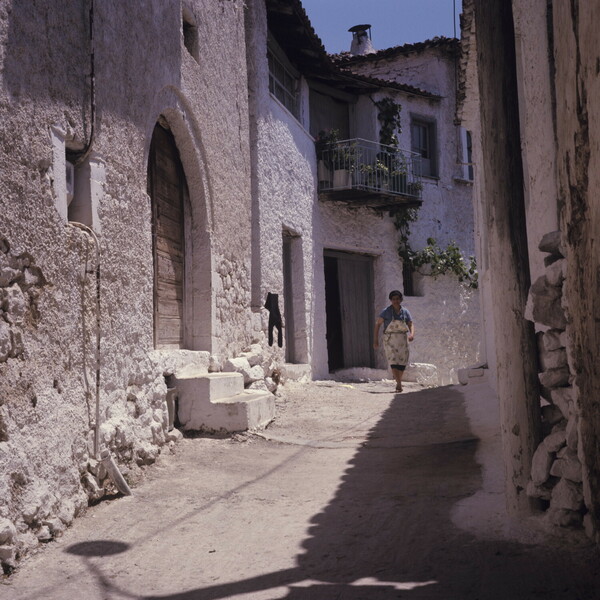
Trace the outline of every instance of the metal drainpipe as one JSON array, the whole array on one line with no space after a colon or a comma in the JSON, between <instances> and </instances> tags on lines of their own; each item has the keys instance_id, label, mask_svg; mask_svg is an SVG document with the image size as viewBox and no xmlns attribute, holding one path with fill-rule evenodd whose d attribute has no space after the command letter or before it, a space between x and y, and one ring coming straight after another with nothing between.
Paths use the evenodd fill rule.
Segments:
<instances>
[{"instance_id":1,"label":"metal drainpipe","mask_svg":"<svg viewBox=\"0 0 600 600\"><path fill-rule=\"evenodd\" d=\"M90 64L90 136L86 147L79 153L72 152L73 157L72 161L74 165L79 165L88 157L92 149L94 143L95 135L96 107L95 80L95 53L94 30L94 0L90 0L89 21Z\"/></svg>"},{"instance_id":2,"label":"metal drainpipe","mask_svg":"<svg viewBox=\"0 0 600 600\"><path fill-rule=\"evenodd\" d=\"M95 360L96 364L95 387L95 420L94 443L94 458L101 461L118 490L125 495L132 495L131 490L120 472L108 450L105 449L100 452L99 436L100 420L100 393L101 373L100 368L101 316L100 293L101 288L100 267L100 248L98 239L94 231L89 227L81 223L70 221L69 225L80 229L89 234L94 242L96 259L95 269L96 279L96 337Z\"/></svg>"},{"instance_id":3,"label":"metal drainpipe","mask_svg":"<svg viewBox=\"0 0 600 600\"><path fill-rule=\"evenodd\" d=\"M96 356L95 409L94 454L95 459L101 461L107 472L119 491L125 495L132 495L131 490L119 470L108 450L104 449L100 453L99 442L100 412L100 342L101 338L100 297L100 247L98 239L94 231L89 226L70 220L69 224L82 230L91 236L95 244L96 256ZM90 136L87 144L82 153L77 155L74 161L75 165L81 164L89 155L93 147L95 135L96 105L95 98L95 66L94 21L94 0L90 0L89 21L90 61Z\"/></svg>"}]
</instances>

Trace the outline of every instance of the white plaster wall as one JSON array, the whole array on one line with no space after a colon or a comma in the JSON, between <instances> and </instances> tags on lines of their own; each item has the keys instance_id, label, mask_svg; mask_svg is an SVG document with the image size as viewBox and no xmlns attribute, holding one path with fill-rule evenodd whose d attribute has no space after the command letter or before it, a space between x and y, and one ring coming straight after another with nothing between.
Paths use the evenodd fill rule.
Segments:
<instances>
[{"instance_id":1,"label":"white plaster wall","mask_svg":"<svg viewBox=\"0 0 600 600\"><path fill-rule=\"evenodd\" d=\"M423 279L423 295L405 297L403 304L411 313L415 327L415 339L411 345L411 362L434 364L437 368L440 386L458 382L458 369L474 365L480 360L480 314L477 290L472 290L457 284L455 277L447 275L434 280L428 277Z\"/></svg>"},{"instance_id":2,"label":"white plaster wall","mask_svg":"<svg viewBox=\"0 0 600 600\"><path fill-rule=\"evenodd\" d=\"M392 96L402 107L401 117L402 129L398 137L400 148L411 150L410 128L411 114L436 120L438 177L423 177L422 203L415 223L411 224L410 246L417 251L424 248L429 237L434 238L440 247L444 248L450 243L457 244L466 260L476 254L473 196L473 184L463 180L462 153L459 128L454 124L455 111L454 59L437 47L418 54L402 55L390 60L366 61L351 68L357 72L413 85L439 95L441 99L433 99L397 92ZM412 346L411 361L436 364L442 383L457 382L457 369L473 365L482 361L480 299L479 292L466 289L453 276L444 276L435 280L424 276L422 286L423 296L406 297L404 304L411 310L417 330L417 335ZM379 99L383 94L376 94L373 99Z\"/></svg>"},{"instance_id":3,"label":"white plaster wall","mask_svg":"<svg viewBox=\"0 0 600 600\"><path fill-rule=\"evenodd\" d=\"M261 317L260 332L256 332L259 339L265 343L268 326L269 312L262 307L268 292L279 294L279 307L285 324L283 287L282 234L285 229L300 238L299 245L301 250L296 258L293 276L296 297L294 301L296 312L294 319L297 343L302 347L302 359L309 364L312 359L312 333L315 307L312 294L314 282L313 227L316 196L316 159L313 139L308 132L307 92L303 94L301 109L302 124L268 91L267 34L265 9L262 2L255 2L248 5L248 25L252 52L249 58L252 128L251 134L253 158L252 187L254 212L253 217L253 263L256 267L253 273L253 304ZM279 349L275 342L270 351L276 364L285 360L285 348Z\"/></svg>"},{"instance_id":4,"label":"white plaster wall","mask_svg":"<svg viewBox=\"0 0 600 600\"><path fill-rule=\"evenodd\" d=\"M374 281L374 304L372 308L373 324L381 311L389 304L388 295L392 289L402 289L402 264L397 253L398 236L393 222L388 213L365 208L348 208L339 203L327 202L320 202L318 208L318 228L315 233L315 276L314 303L316 308L313 375L316 379L329 377L326 333L325 286L323 260L323 251L326 249L365 254L373 257ZM376 368L386 368L387 364L381 348L376 357Z\"/></svg>"},{"instance_id":5,"label":"white plaster wall","mask_svg":"<svg viewBox=\"0 0 600 600\"><path fill-rule=\"evenodd\" d=\"M452 59L443 47L432 47L420 51L401 54L379 60L354 63L351 67L352 71L371 75L374 77L409 85L425 90L431 93L444 96L449 91L448 84L449 77L448 66Z\"/></svg>"},{"instance_id":6,"label":"white plaster wall","mask_svg":"<svg viewBox=\"0 0 600 600\"><path fill-rule=\"evenodd\" d=\"M550 69L531 68L531 65L543 65L548 61L547 3L542 0L519 0L513 2L517 75L519 94L519 114L521 133L529 259L532 282L544 273L543 254L539 252L538 245L545 234L558 229L556 166L554 146L554 132L551 97Z\"/></svg>"},{"instance_id":7,"label":"white plaster wall","mask_svg":"<svg viewBox=\"0 0 600 600\"><path fill-rule=\"evenodd\" d=\"M481 191L485 188L485 172L479 167L482 161L481 136L481 123L479 115L479 88L477 68L477 54L474 19L470 8L462 33L462 44L467 46L463 64L466 92L464 103L460 108L460 117L463 126L471 132L473 148L472 150L474 166L473 198L475 254L477 258L479 280L481 323L481 344L480 361L488 365L491 385L497 390L497 372L495 342L495 328L492 307L493 298L489 270L489 254L490 250L487 237L487 224L488 220L487 207Z\"/></svg>"},{"instance_id":8,"label":"white plaster wall","mask_svg":"<svg viewBox=\"0 0 600 600\"><path fill-rule=\"evenodd\" d=\"M197 298L208 295L208 335L197 343L225 356L237 353L253 340L250 307L250 166L243 2L206 0L187 3L198 18L200 54L203 58L198 64L183 46L179 0L146 2L95 3L96 128L93 150L104 160L106 177L98 208L101 230L101 368L100 397L101 443L111 450L126 476L134 481L139 465L151 463L167 440L166 388L163 373L171 371L176 360L153 351L151 214L146 188L147 157L153 126L161 113L166 115L177 141L188 180L196 250L206 251ZM56 535L86 506L89 492L80 481L89 474L94 414L95 282L93 272L93 250L85 233L66 225L59 211L53 179L57 178L50 127L59 127L74 146L83 147L90 133L86 11L65 11L62 2L33 1L27 4L0 2L0 113L3 125L0 156L0 413L0 516L16 526L15 546L24 552L38 544L38 536ZM189 357L201 366L209 363L205 358Z\"/></svg>"}]
</instances>

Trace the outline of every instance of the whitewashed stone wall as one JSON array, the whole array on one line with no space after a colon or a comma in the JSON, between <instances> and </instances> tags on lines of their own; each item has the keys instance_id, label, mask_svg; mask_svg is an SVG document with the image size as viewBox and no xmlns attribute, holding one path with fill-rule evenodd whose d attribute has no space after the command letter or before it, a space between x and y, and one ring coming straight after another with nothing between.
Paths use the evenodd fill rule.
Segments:
<instances>
[{"instance_id":1,"label":"whitewashed stone wall","mask_svg":"<svg viewBox=\"0 0 600 600\"><path fill-rule=\"evenodd\" d=\"M200 60L196 62L183 45L180 1L119 4L95 3L95 49L96 123L93 151L106 167L98 209L101 263L100 443L112 452L125 478L134 483L142 466L153 461L163 446L177 437L168 431L165 375L188 362L208 371L211 352L214 366L247 348L254 338L250 302L250 164L243 1L185 1L197 21ZM59 212L60 167L54 160L51 127L59 129L72 147L83 148L90 134L90 110L87 14L64 9L63 2L32 2L25 4L0 3L0 37L1 61L0 112L4 130L0 142L0 495L0 561L9 570L22 553L59 534L91 500L114 488L93 457L95 397L95 295L94 246L86 233L67 225ZM162 113L174 133L188 181L195 250L205 252L197 269L202 287L198 297L208 296L202 332L194 340L196 353L153 351L151 212L146 187L148 154L153 127Z\"/></svg>"},{"instance_id":2,"label":"whitewashed stone wall","mask_svg":"<svg viewBox=\"0 0 600 600\"><path fill-rule=\"evenodd\" d=\"M305 81L301 81L302 92L299 118L294 117L268 90L267 33L265 9L262 2L254 2L248 5L249 57L252 130L251 135L253 170L252 175L253 211L253 285L252 304L261 319L256 338L266 344L269 314L263 307L268 292L279 294L279 307L285 324L283 278L282 237L284 230L295 236L299 250L293 264L296 346L301 363L312 364L312 335L315 310L313 295L315 262L314 255L314 229L316 194L316 159L313 139L308 132L308 95ZM285 350L277 347L275 331L275 343L267 349L276 366L285 361Z\"/></svg>"},{"instance_id":3,"label":"whitewashed stone wall","mask_svg":"<svg viewBox=\"0 0 600 600\"><path fill-rule=\"evenodd\" d=\"M475 255L475 227L472 183L463 180L462 150L459 131L455 124L455 102L454 59L442 48L433 47L426 50L378 60L371 59L352 64L351 69L358 73L412 85L442 97L439 101L397 92L393 97L402 107L402 130L398 136L400 149L411 149L411 114L435 120L437 131L438 178L423 177L422 205L419 210L418 220L411 225L410 246L416 250L424 248L431 236L442 249L452 242L458 246L466 260ZM481 352L481 325L480 296L478 290L468 290L451 275L435 279L423 276L420 296L405 297L404 305L410 309L418 332L412 347L411 361L434 364L438 367L440 384L456 383L458 369L474 365L486 358Z\"/></svg>"},{"instance_id":4,"label":"whitewashed stone wall","mask_svg":"<svg viewBox=\"0 0 600 600\"><path fill-rule=\"evenodd\" d=\"M388 295L391 290L402 286L402 264L397 253L397 234L393 221L385 211L381 212L363 208L348 208L338 203L321 202L319 206L318 219L319 224L315 255L316 271L314 297L316 312L315 327L314 378L328 378L328 365L327 342L325 335L326 327L325 284L324 278L323 251L327 249L366 254L373 257L374 279L374 291L373 323L381 310L389 305ZM381 349L376 356L376 366L381 369L386 369L388 365Z\"/></svg>"}]
</instances>

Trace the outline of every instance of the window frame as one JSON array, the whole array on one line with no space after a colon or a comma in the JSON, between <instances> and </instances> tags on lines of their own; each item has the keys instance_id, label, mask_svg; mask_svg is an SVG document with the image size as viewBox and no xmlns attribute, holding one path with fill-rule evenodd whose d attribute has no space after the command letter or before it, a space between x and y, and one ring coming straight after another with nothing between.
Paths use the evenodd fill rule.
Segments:
<instances>
[{"instance_id":1,"label":"window frame","mask_svg":"<svg viewBox=\"0 0 600 600\"><path fill-rule=\"evenodd\" d=\"M301 78L300 74L291 64L273 37L269 33L267 46L268 82L269 93L293 115L296 120L300 121L301 111L300 101L301 95ZM272 66L279 66L283 76L282 79ZM277 92L278 89L282 91L282 98ZM286 84L293 83L293 88Z\"/></svg>"},{"instance_id":2,"label":"window frame","mask_svg":"<svg viewBox=\"0 0 600 600\"><path fill-rule=\"evenodd\" d=\"M410 130L411 138L411 150L421 156L421 175L425 177L435 178L439 178L438 146L437 133L437 123L434 118L416 114L411 114ZM428 147L428 157L423 156L423 146L416 146L417 141L414 130L415 126L423 127L426 132L426 140ZM424 168L427 164L429 168Z\"/></svg>"}]
</instances>

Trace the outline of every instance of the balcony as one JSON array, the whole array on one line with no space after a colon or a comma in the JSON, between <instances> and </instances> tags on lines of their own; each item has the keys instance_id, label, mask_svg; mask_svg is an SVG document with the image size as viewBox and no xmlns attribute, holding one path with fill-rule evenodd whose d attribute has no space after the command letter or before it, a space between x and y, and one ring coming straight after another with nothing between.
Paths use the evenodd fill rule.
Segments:
<instances>
[{"instance_id":1,"label":"balcony","mask_svg":"<svg viewBox=\"0 0 600 600\"><path fill-rule=\"evenodd\" d=\"M342 201L353 206L365 206L381 209L391 209L399 207L418 207L421 203L421 193L420 156L416 153L362 139L352 139L330 142L317 148L318 164L318 183L319 199L326 201Z\"/></svg>"}]
</instances>

